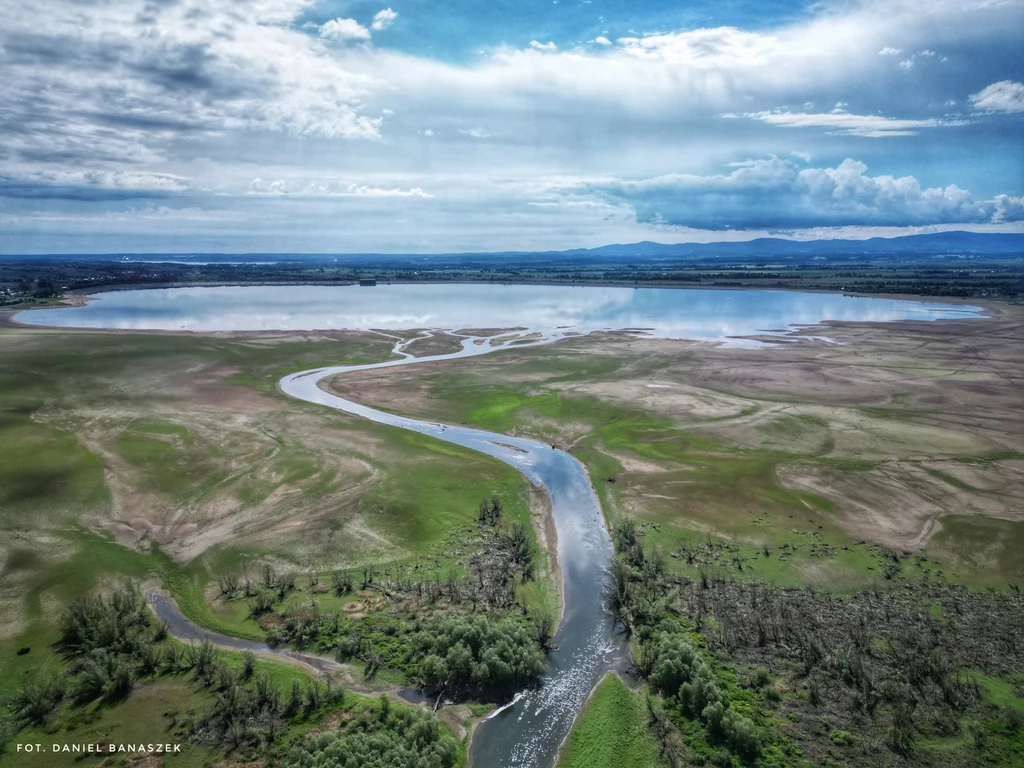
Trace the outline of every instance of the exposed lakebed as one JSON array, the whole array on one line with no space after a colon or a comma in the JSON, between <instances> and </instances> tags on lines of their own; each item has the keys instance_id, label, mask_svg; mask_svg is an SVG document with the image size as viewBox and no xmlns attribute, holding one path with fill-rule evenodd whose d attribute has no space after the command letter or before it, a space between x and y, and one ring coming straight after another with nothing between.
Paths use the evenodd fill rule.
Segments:
<instances>
[{"instance_id":1,"label":"exposed lakebed","mask_svg":"<svg viewBox=\"0 0 1024 768\"><path fill-rule=\"evenodd\" d=\"M355 329L403 329L528 328L530 335L493 344L464 333L460 352L412 359L395 344L401 358L371 365L322 367L285 376L279 387L289 396L477 450L510 465L550 494L563 582L564 611L546 673L539 687L523 692L476 728L470 754L472 765L549 768L591 690L607 670L628 665L628 646L604 608L604 582L614 553L595 492L583 465L571 455L534 440L408 418L345 400L319 386L323 380L349 372L485 354L515 344L517 348L554 341L570 333L628 329L659 337L724 340L745 336L779 336L795 325L815 325L824 320L871 321L926 320L979 314L978 308L934 303L793 292L608 288L595 287L420 284L367 287L269 286L135 290L102 293L83 306L21 313L17 320L33 324L133 330L240 331ZM249 643L216 636L188 622L164 599L155 597L155 608L170 624L173 633L186 639L210 639L228 647L254 647ZM320 666L314 658L302 660Z\"/></svg>"}]
</instances>

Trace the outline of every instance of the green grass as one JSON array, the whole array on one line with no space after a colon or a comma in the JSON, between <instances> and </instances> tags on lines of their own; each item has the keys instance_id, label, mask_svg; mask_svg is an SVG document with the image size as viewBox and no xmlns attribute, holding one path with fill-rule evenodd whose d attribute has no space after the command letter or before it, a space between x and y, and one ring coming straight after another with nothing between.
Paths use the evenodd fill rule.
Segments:
<instances>
[{"instance_id":1,"label":"green grass","mask_svg":"<svg viewBox=\"0 0 1024 768\"><path fill-rule=\"evenodd\" d=\"M303 574L320 560L354 566L433 557L450 530L473 522L479 500L496 494L504 500L506 521L529 521L527 481L506 465L471 451L402 430L351 419L277 393L276 380L288 372L330 363L360 363L389 358L392 342L371 335L286 339L263 345L247 337L215 338L194 335L116 334L0 329L0 529L12 537L1 578L11 587L0 592L0 619L21 629L0 641L0 692L9 692L23 670L48 655L60 611L78 596L125 577L138 581L156 573L189 618L214 630L258 640L264 633L238 610L211 609L205 589L219 574L244 571L269 556ZM113 502L105 484L103 462L79 441L76 428L87 423L107 435L105 446L131 469L139 490L164 499L170 508L200 510L231 474L229 493L244 506L256 505L282 487L300 490L302 502L324 504L355 481L338 482L337 458L346 455L346 435L371 436L376 454L353 453L380 475L357 499L356 518L367 534L356 538L348 532L353 510L330 516L312 554L293 551L289 542L261 541L258 546L215 545L187 564L174 562L153 545L150 555L130 550L81 525L81 521L110 519ZM203 368L229 372L220 382L261 391L278 403L283 416L257 414L261 430L269 441L249 440L240 446L215 444L208 435L174 416L175 386L137 387L137 380L170 381L181 372ZM297 413L321 418L333 443L328 449L307 445L288 420ZM523 590L530 605L555 599L544 562L538 573L543 579ZM379 547L374 533L387 538ZM123 412L136 418L110 417Z\"/></svg>"},{"instance_id":2,"label":"green grass","mask_svg":"<svg viewBox=\"0 0 1024 768\"><path fill-rule=\"evenodd\" d=\"M723 418L693 419L684 426L654 412L576 392L561 385L585 381L613 381L622 374L623 360L608 356L562 353L556 347L508 355L508 364L496 369L492 363L424 377L437 417L497 431L513 431L550 442L573 442L573 453L588 467L607 517L626 511L653 526L647 541L669 551L686 539L707 537L735 541L747 550L743 572L733 568L732 576L790 585L814 584L843 591L856 590L884 581L884 572L873 553L865 551L842 527L835 504L827 498L785 487L779 480L779 468L803 465L846 474L872 471L888 456L837 457L802 451L828 450L831 426L824 418L810 415L785 415L751 428L772 438L773 443L757 449L728 442L711 430ZM974 526L970 536L940 533L926 551L933 562L913 572L914 579L939 572L973 586L1004 586L1024 578L1020 559L1012 556L1024 525L991 520ZM908 416L896 408L856 408L862 416L892 422ZM785 544L796 548L787 558L750 556L766 543L774 551ZM664 469L659 473L629 472L622 464L633 457ZM653 358L630 366L629 376L634 379L665 364ZM837 550L824 557L805 546L809 535ZM929 467L931 477L970 492L969 485ZM961 460L995 461L1013 457L1006 452ZM756 413L759 405L749 404L739 415Z\"/></svg>"},{"instance_id":3,"label":"green grass","mask_svg":"<svg viewBox=\"0 0 1024 768\"><path fill-rule=\"evenodd\" d=\"M929 555L953 565L957 573L962 575L969 584L980 586L1005 586L1007 582L1024 586L1024 558L1020 557L1024 549L1024 523L977 516L945 516L938 520L940 527L929 542L925 550Z\"/></svg>"},{"instance_id":4,"label":"green grass","mask_svg":"<svg viewBox=\"0 0 1024 768\"><path fill-rule=\"evenodd\" d=\"M573 727L564 746L558 762L558 768L652 768L665 765L659 756L659 748L647 725L648 716L642 693L631 691L615 673L610 673L596 687Z\"/></svg>"},{"instance_id":5,"label":"green grass","mask_svg":"<svg viewBox=\"0 0 1024 768\"><path fill-rule=\"evenodd\" d=\"M189 679L165 677L142 685L123 701L110 708L94 704L71 711L63 710L63 727L54 734L37 728L25 729L8 744L6 753L0 756L0 768L54 768L97 765L108 758L109 754L95 755L54 750L54 745L100 744L106 750L109 744L152 743L181 745L181 753L168 753L163 764L169 768L199 768L210 764L217 754L214 750L190 745L171 732L176 715L205 707L211 699L210 694L199 690ZM30 754L18 751L18 745L41 744L44 751ZM125 754L115 755L111 758L113 765L124 765Z\"/></svg>"}]
</instances>

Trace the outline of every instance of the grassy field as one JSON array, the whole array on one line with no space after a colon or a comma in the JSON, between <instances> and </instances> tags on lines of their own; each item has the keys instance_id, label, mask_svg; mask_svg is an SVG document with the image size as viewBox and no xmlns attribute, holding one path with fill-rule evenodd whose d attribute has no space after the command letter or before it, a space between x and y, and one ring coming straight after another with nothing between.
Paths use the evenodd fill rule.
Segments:
<instances>
[{"instance_id":1,"label":"grassy field","mask_svg":"<svg viewBox=\"0 0 1024 768\"><path fill-rule=\"evenodd\" d=\"M367 371L335 383L340 392L370 404L402 405L406 412L536 437L572 451L587 465L609 518L633 517L646 527L648 545L661 547L675 570L693 575L708 567L784 585L811 584L850 591L884 581L887 550L914 554L903 562L900 579L954 578L978 587L1024 582L1024 566L1014 553L1024 530L1024 411L1017 388L1024 347L1014 320L948 324L840 325L828 331L834 343L801 342L774 349L724 349L689 343L606 337L566 341L554 346L408 370L384 377Z\"/></svg>"},{"instance_id":2,"label":"grassy field","mask_svg":"<svg viewBox=\"0 0 1024 768\"><path fill-rule=\"evenodd\" d=\"M334 383L337 390L361 402L542 439L572 452L587 465L610 523L635 521L651 566L637 560L627 588L648 622L637 627L636 661L650 664L668 624L649 618L663 611L706 656L718 688L734 717L727 730L700 708L689 710L673 683L659 689L654 717L660 745L692 764L751 765L1013 765L1022 734L1015 657L998 650L1019 624L1020 538L1024 533L1024 405L1019 396L1024 344L1013 308L1004 317L982 321L882 326L847 324L808 332L831 337L768 349L726 349L679 342L600 337L381 376L369 371ZM632 734L629 716L598 715L603 688L579 722L564 757L588 765L623 759ZM934 683L916 677L916 660L930 654ZM660 572L664 581L651 588L642 580Z\"/></svg>"},{"instance_id":3,"label":"grassy field","mask_svg":"<svg viewBox=\"0 0 1024 768\"><path fill-rule=\"evenodd\" d=\"M253 574L261 563L301 574L295 601L310 599L309 574L372 566L423 564L445 572L457 561L452 533L474 523L481 499L500 497L507 522L538 520L527 482L511 468L480 454L292 400L276 391L276 381L286 373L320 364L357 363L389 358L392 340L372 334L191 335L69 332L0 327L0 528L5 534L0 545L0 695L14 693L26 672L58 664L51 651L59 615L75 598L128 581L137 584L152 578L166 586L185 614L205 627L260 640L266 635L241 605L219 600L215 582L220 574ZM185 707L189 698L168 682L143 690L139 705ZM521 595L529 605L558 603L544 564ZM130 738L129 722L130 703L105 710L97 727ZM314 596L329 609L339 600L328 594Z\"/></svg>"},{"instance_id":4,"label":"grassy field","mask_svg":"<svg viewBox=\"0 0 1024 768\"><path fill-rule=\"evenodd\" d=\"M616 674L610 673L597 686L578 718L562 750L558 763L559 768L655 768L666 765L659 755L659 749L647 726L648 717L642 693L631 691Z\"/></svg>"},{"instance_id":5,"label":"grassy field","mask_svg":"<svg viewBox=\"0 0 1024 768\"><path fill-rule=\"evenodd\" d=\"M674 576L823 588L840 593L950 582L1001 589L1024 582L1020 547L1024 538L1024 407L1018 395L1023 349L1014 320L838 327L827 331L835 343L808 341L775 349L725 349L690 343L601 336L469 360L354 375L335 382L340 393L368 404L434 419L537 437L578 455L591 474L610 522L633 518ZM194 621L241 637L264 638L245 601L220 598L216 580L226 574L253 574L262 563L298 575L296 589L274 611L298 610L313 600L326 610L344 609L359 598L318 593L309 574L382 565L459 575L479 500L498 496L509 522L537 521L538 509L525 481L510 468L473 452L287 399L274 388L281 374L318 365L386 359L393 342L372 334L185 335L63 332L0 327L0 529L7 534L0 543L0 693L13 692L27 670L51 666L56 618L74 598L127 581L159 580ZM645 750L632 725L620 731L592 724L644 717L643 703L615 678L608 678L577 725L608 736L570 739L565 760L631 759ZM556 603L546 569L520 595L533 608ZM146 696L187 708L194 693L162 680ZM105 708L95 727L131 735L126 709ZM981 684L989 697L1017 696L1005 677L988 675Z\"/></svg>"},{"instance_id":6,"label":"grassy field","mask_svg":"<svg viewBox=\"0 0 1024 768\"><path fill-rule=\"evenodd\" d=\"M109 745L146 744L178 745L181 752L169 752L159 764L171 768L196 768L223 764L223 749L190 743L181 728L189 719L209 710L218 695L204 687L188 672L176 674L162 674L136 685L130 696L119 702L106 704L101 701L80 707L64 704L44 727L23 729L0 753L0 768L57 768L84 765L128 766L149 765L128 754L109 754ZM380 698L346 692L342 703L331 705L312 714L296 716L273 749L276 757L286 753L308 733L321 727L322 723L349 720L363 712L377 713ZM254 675L266 674L273 688L282 698L287 696L294 682L306 687L313 679L304 668L258 658ZM242 669L243 660L240 654L221 651L216 656L236 674ZM73 751L74 745L96 745L107 755ZM393 699L388 706L399 711L413 708ZM30 753L23 751L25 745L40 745L41 751ZM162 644L174 644L173 639Z\"/></svg>"}]
</instances>

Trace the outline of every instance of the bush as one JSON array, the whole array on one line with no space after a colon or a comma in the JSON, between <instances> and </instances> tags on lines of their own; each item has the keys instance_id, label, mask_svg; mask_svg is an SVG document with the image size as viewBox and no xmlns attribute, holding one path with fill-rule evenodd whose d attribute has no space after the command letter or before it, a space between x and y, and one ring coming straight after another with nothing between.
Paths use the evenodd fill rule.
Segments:
<instances>
[{"instance_id":1,"label":"bush","mask_svg":"<svg viewBox=\"0 0 1024 768\"><path fill-rule=\"evenodd\" d=\"M451 617L415 634L412 639L412 653L423 656L419 661L419 677L429 691L450 688L498 693L514 689L539 676L543 670L543 657L536 639L530 631L520 623L507 618L496 621L486 616Z\"/></svg>"},{"instance_id":2,"label":"bush","mask_svg":"<svg viewBox=\"0 0 1024 768\"><path fill-rule=\"evenodd\" d=\"M148 642L141 637L141 631L149 626L149 615L142 596L130 588L122 588L106 598L100 597L88 597L77 600L62 615L59 628L60 636L57 644L66 657L73 658L101 649L119 654L134 655Z\"/></svg>"},{"instance_id":3,"label":"bush","mask_svg":"<svg viewBox=\"0 0 1024 768\"><path fill-rule=\"evenodd\" d=\"M751 676L750 683L752 688L761 689L767 687L772 681L770 673L765 668L756 668Z\"/></svg>"},{"instance_id":4,"label":"bush","mask_svg":"<svg viewBox=\"0 0 1024 768\"><path fill-rule=\"evenodd\" d=\"M363 713L349 721L344 730L322 733L291 749L281 762L282 768L307 768L311 766L346 768L353 766L360 768L451 768L457 764L458 745L454 738L441 730L437 720L427 713L405 708L400 710L389 707L386 719L368 717Z\"/></svg>"},{"instance_id":5,"label":"bush","mask_svg":"<svg viewBox=\"0 0 1024 768\"><path fill-rule=\"evenodd\" d=\"M109 702L123 699L131 690L137 675L138 665L129 657L112 653L104 650L95 650L87 657L80 659L72 668L77 675L73 686L72 695L75 701L80 704L95 700L100 697Z\"/></svg>"},{"instance_id":6,"label":"bush","mask_svg":"<svg viewBox=\"0 0 1024 768\"><path fill-rule=\"evenodd\" d=\"M45 676L35 675L27 678L24 682L20 691L13 698L13 709L15 717L24 724L41 726L49 715L55 711L65 696L65 685L64 678L54 674Z\"/></svg>"},{"instance_id":7,"label":"bush","mask_svg":"<svg viewBox=\"0 0 1024 768\"><path fill-rule=\"evenodd\" d=\"M242 676L245 679L251 678L255 671L256 663L256 658L254 653L251 650L245 649L242 654L243 665Z\"/></svg>"},{"instance_id":8,"label":"bush","mask_svg":"<svg viewBox=\"0 0 1024 768\"><path fill-rule=\"evenodd\" d=\"M838 746L852 746L855 742L855 737L849 732L842 730L836 730L831 732L829 737L832 742Z\"/></svg>"}]
</instances>

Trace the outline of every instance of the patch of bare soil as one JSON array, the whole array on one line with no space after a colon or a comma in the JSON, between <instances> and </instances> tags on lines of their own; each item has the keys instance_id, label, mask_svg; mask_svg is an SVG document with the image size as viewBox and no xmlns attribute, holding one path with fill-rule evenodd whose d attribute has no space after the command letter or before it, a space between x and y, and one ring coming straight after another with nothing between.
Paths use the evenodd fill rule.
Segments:
<instances>
[{"instance_id":1,"label":"patch of bare soil","mask_svg":"<svg viewBox=\"0 0 1024 768\"><path fill-rule=\"evenodd\" d=\"M403 351L407 352L415 357L425 357L453 353L461 350L463 338L443 331L430 331L420 338L414 340L403 347Z\"/></svg>"},{"instance_id":2,"label":"patch of bare soil","mask_svg":"<svg viewBox=\"0 0 1024 768\"><path fill-rule=\"evenodd\" d=\"M373 370L358 371L320 381L319 386L337 396L379 409L401 412L406 415L422 415L434 412L434 418L441 418L437 411L444 409L443 402L430 394L431 378L446 369L446 363L427 363L411 367L417 372L410 374L406 366Z\"/></svg>"},{"instance_id":3,"label":"patch of bare soil","mask_svg":"<svg viewBox=\"0 0 1024 768\"><path fill-rule=\"evenodd\" d=\"M684 431L694 431L724 446L794 455L794 463L783 462L777 480L787 488L812 492L834 502L837 523L855 537L913 551L925 545L942 515L981 515L1019 521L1022 502L1020 459L1013 456L1024 451L1024 312L1010 305L993 305L990 317L929 322L871 323L831 322L798 330L783 344L753 349L614 334L592 334L536 349L395 370L383 375L366 372L333 383L336 392L350 399L420 417L442 419L456 414L440 395L451 392L451 379L438 377L456 369L465 386L521 385L526 393L556 392L565 399L595 398L628 411L642 409ZM618 447L611 452L622 466L613 497L632 514L673 512L681 525L699 530L710 527L718 512L690 494L684 466L644 458ZM533 414L516 425L518 433L541 438L556 434L559 446L570 450L593 431L593 424L550 421ZM598 375L566 377L560 359L615 359L617 366ZM882 462L876 469L861 471L808 463L806 457Z\"/></svg>"},{"instance_id":4,"label":"patch of bare soil","mask_svg":"<svg viewBox=\"0 0 1024 768\"><path fill-rule=\"evenodd\" d=\"M387 459L378 439L362 430L337 428L352 421L343 415L326 416L224 380L235 372L225 366L199 365L167 377L162 370L139 370L133 378L120 377L109 381L107 397L68 397L36 413L36 419L71 432L102 462L112 510L95 510L87 524L111 531L121 544L145 550L154 541L175 560L186 561L224 542L293 550L297 554L320 553L337 534L332 528L351 526L351 541L377 535L358 521L361 500L380 477L379 463ZM157 451L152 459L133 454L125 441L140 443ZM374 549L387 552L397 548L381 540Z\"/></svg>"},{"instance_id":5,"label":"patch of bare soil","mask_svg":"<svg viewBox=\"0 0 1024 768\"><path fill-rule=\"evenodd\" d=\"M459 741L463 741L466 737L468 733L465 723L472 718L472 711L467 705L452 706L444 707L437 712L438 717L452 732Z\"/></svg>"},{"instance_id":6,"label":"patch of bare soil","mask_svg":"<svg viewBox=\"0 0 1024 768\"><path fill-rule=\"evenodd\" d=\"M557 532L554 522L550 496L543 488L531 485L530 489L529 504L531 515L531 520L537 539L538 546L542 552L546 553L549 571L556 589L559 603L559 623L561 619L561 613L564 608L563 591L563 574L557 558L558 549L557 538Z\"/></svg>"},{"instance_id":7,"label":"patch of bare soil","mask_svg":"<svg viewBox=\"0 0 1024 768\"><path fill-rule=\"evenodd\" d=\"M852 536L882 544L891 549L912 552L919 551L936 531L936 519L946 515L980 515L1024 523L1024 476L1017 462L998 462L972 468L971 478L989 490L973 490L948 481L928 471L931 465L893 460L885 462L872 470L844 471L820 467L798 466L780 467L777 474L783 486L818 495L833 502L838 512L836 522Z\"/></svg>"}]
</instances>

